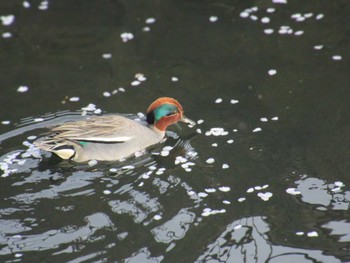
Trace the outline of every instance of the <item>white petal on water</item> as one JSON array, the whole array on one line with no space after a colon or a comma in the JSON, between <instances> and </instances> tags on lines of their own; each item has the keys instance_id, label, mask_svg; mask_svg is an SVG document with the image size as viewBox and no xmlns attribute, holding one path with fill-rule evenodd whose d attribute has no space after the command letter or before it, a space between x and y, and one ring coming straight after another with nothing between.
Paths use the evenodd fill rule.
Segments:
<instances>
[{"instance_id":1,"label":"white petal on water","mask_svg":"<svg viewBox=\"0 0 350 263\"><path fill-rule=\"evenodd\" d=\"M188 162L187 161L187 159L181 156L177 156L175 160L175 164L184 163Z\"/></svg>"},{"instance_id":2,"label":"white petal on water","mask_svg":"<svg viewBox=\"0 0 350 263\"><path fill-rule=\"evenodd\" d=\"M198 195L199 197L203 197L203 198L208 196L208 194L203 192L199 192Z\"/></svg>"},{"instance_id":3,"label":"white petal on water","mask_svg":"<svg viewBox=\"0 0 350 263\"><path fill-rule=\"evenodd\" d=\"M131 170L135 168L135 166L131 165L125 165L127 166L123 166L122 169L129 170Z\"/></svg>"},{"instance_id":4,"label":"white petal on water","mask_svg":"<svg viewBox=\"0 0 350 263\"><path fill-rule=\"evenodd\" d=\"M159 220L163 219L162 218L162 216L157 214L158 215L154 215L153 219L158 221Z\"/></svg>"},{"instance_id":5,"label":"white petal on water","mask_svg":"<svg viewBox=\"0 0 350 263\"><path fill-rule=\"evenodd\" d=\"M203 217L207 217L207 216L211 215L211 212L207 211L206 212L202 212L201 214Z\"/></svg>"},{"instance_id":6,"label":"white petal on water","mask_svg":"<svg viewBox=\"0 0 350 263\"><path fill-rule=\"evenodd\" d=\"M10 122L9 120L5 120L1 122L3 125L7 125L11 123Z\"/></svg>"},{"instance_id":7,"label":"white petal on water","mask_svg":"<svg viewBox=\"0 0 350 263\"><path fill-rule=\"evenodd\" d=\"M171 81L173 82L177 82L179 80L178 77L173 76L172 78L171 76Z\"/></svg>"},{"instance_id":8,"label":"white petal on water","mask_svg":"<svg viewBox=\"0 0 350 263\"><path fill-rule=\"evenodd\" d=\"M275 8L267 8L266 12L268 13L272 13L275 12Z\"/></svg>"},{"instance_id":9,"label":"white petal on water","mask_svg":"<svg viewBox=\"0 0 350 263\"><path fill-rule=\"evenodd\" d=\"M242 198L238 198L238 202L242 202L246 200L246 198L244 197L240 197Z\"/></svg>"},{"instance_id":10,"label":"white petal on water","mask_svg":"<svg viewBox=\"0 0 350 263\"><path fill-rule=\"evenodd\" d=\"M229 165L227 164L223 164L222 167L222 169L228 169L229 167Z\"/></svg>"},{"instance_id":11,"label":"white petal on water","mask_svg":"<svg viewBox=\"0 0 350 263\"><path fill-rule=\"evenodd\" d=\"M272 76L277 74L277 70L275 69L270 69L268 72L269 75Z\"/></svg>"},{"instance_id":12,"label":"white petal on water","mask_svg":"<svg viewBox=\"0 0 350 263\"><path fill-rule=\"evenodd\" d=\"M191 191L193 190L189 191L186 193L190 196L197 194L194 192L196 191Z\"/></svg>"},{"instance_id":13,"label":"white petal on water","mask_svg":"<svg viewBox=\"0 0 350 263\"><path fill-rule=\"evenodd\" d=\"M242 228L242 225L238 224L239 225L234 226L234 230L238 230L238 229Z\"/></svg>"},{"instance_id":14,"label":"white petal on water","mask_svg":"<svg viewBox=\"0 0 350 263\"><path fill-rule=\"evenodd\" d=\"M80 98L78 97L72 97L68 99L70 100L68 101L75 102L76 102L80 100Z\"/></svg>"},{"instance_id":15,"label":"white petal on water","mask_svg":"<svg viewBox=\"0 0 350 263\"><path fill-rule=\"evenodd\" d=\"M15 258L19 258L23 256L23 254L21 253L16 253L14 254Z\"/></svg>"},{"instance_id":16,"label":"white petal on water","mask_svg":"<svg viewBox=\"0 0 350 263\"><path fill-rule=\"evenodd\" d=\"M247 189L247 191L245 192L250 193L254 192L254 188L250 187L252 188Z\"/></svg>"},{"instance_id":17,"label":"white petal on water","mask_svg":"<svg viewBox=\"0 0 350 263\"><path fill-rule=\"evenodd\" d=\"M164 156L164 157L169 155L170 152L165 150L162 150L160 154L162 155L160 156Z\"/></svg>"},{"instance_id":18,"label":"white petal on water","mask_svg":"<svg viewBox=\"0 0 350 263\"><path fill-rule=\"evenodd\" d=\"M272 0L273 3L278 4L287 4L287 0Z\"/></svg>"},{"instance_id":19,"label":"white petal on water","mask_svg":"<svg viewBox=\"0 0 350 263\"><path fill-rule=\"evenodd\" d=\"M339 187L337 187L330 190L333 192L337 192L341 191L341 188Z\"/></svg>"},{"instance_id":20,"label":"white petal on water","mask_svg":"<svg viewBox=\"0 0 350 263\"><path fill-rule=\"evenodd\" d=\"M343 187L346 185L344 183L340 181L338 181L334 182L335 185L339 187Z\"/></svg>"},{"instance_id":21,"label":"white petal on water","mask_svg":"<svg viewBox=\"0 0 350 263\"><path fill-rule=\"evenodd\" d=\"M299 231L295 233L296 235L300 236L304 235L304 232L303 231Z\"/></svg>"},{"instance_id":22,"label":"white petal on water","mask_svg":"<svg viewBox=\"0 0 350 263\"><path fill-rule=\"evenodd\" d=\"M20 86L17 88L17 92L23 93L28 91L29 89L29 87L27 86Z\"/></svg>"},{"instance_id":23,"label":"white petal on water","mask_svg":"<svg viewBox=\"0 0 350 263\"><path fill-rule=\"evenodd\" d=\"M121 87L120 88L119 86L118 91L123 92L125 92L125 88Z\"/></svg>"},{"instance_id":24,"label":"white petal on water","mask_svg":"<svg viewBox=\"0 0 350 263\"><path fill-rule=\"evenodd\" d=\"M301 192L297 190L295 189L297 188L289 188L285 190L287 191L286 192L289 194L293 195L297 195L301 194Z\"/></svg>"},{"instance_id":25,"label":"white petal on water","mask_svg":"<svg viewBox=\"0 0 350 263\"><path fill-rule=\"evenodd\" d=\"M228 144L231 144L235 141L232 139L228 140L227 141Z\"/></svg>"},{"instance_id":26,"label":"white petal on water","mask_svg":"<svg viewBox=\"0 0 350 263\"><path fill-rule=\"evenodd\" d=\"M34 122L41 122L45 120L42 118L36 118L35 117Z\"/></svg>"},{"instance_id":27,"label":"white petal on water","mask_svg":"<svg viewBox=\"0 0 350 263\"><path fill-rule=\"evenodd\" d=\"M323 18L324 16L325 15L321 13L316 16L316 20L319 20Z\"/></svg>"},{"instance_id":28,"label":"white petal on water","mask_svg":"<svg viewBox=\"0 0 350 263\"><path fill-rule=\"evenodd\" d=\"M332 59L336 61L342 60L342 56L340 55L334 55L333 54Z\"/></svg>"},{"instance_id":29,"label":"white petal on water","mask_svg":"<svg viewBox=\"0 0 350 263\"><path fill-rule=\"evenodd\" d=\"M250 15L251 20L256 21L258 20L258 17L255 15Z\"/></svg>"},{"instance_id":30,"label":"white petal on water","mask_svg":"<svg viewBox=\"0 0 350 263\"><path fill-rule=\"evenodd\" d=\"M323 49L323 45L315 45L313 48L316 50L320 50Z\"/></svg>"},{"instance_id":31,"label":"white petal on water","mask_svg":"<svg viewBox=\"0 0 350 263\"><path fill-rule=\"evenodd\" d=\"M307 235L309 237L318 237L318 233L315 231L310 231L312 232L308 232Z\"/></svg>"},{"instance_id":32,"label":"white petal on water","mask_svg":"<svg viewBox=\"0 0 350 263\"><path fill-rule=\"evenodd\" d=\"M0 162L0 169L3 171L5 171L9 169L9 165L5 162Z\"/></svg>"},{"instance_id":33,"label":"white petal on water","mask_svg":"<svg viewBox=\"0 0 350 263\"><path fill-rule=\"evenodd\" d=\"M10 175L10 171L8 170L4 171L4 173L0 176L4 178L9 176Z\"/></svg>"},{"instance_id":34,"label":"white petal on water","mask_svg":"<svg viewBox=\"0 0 350 263\"><path fill-rule=\"evenodd\" d=\"M149 166L148 169L152 171L156 170L158 168L156 166L152 165L153 166Z\"/></svg>"},{"instance_id":35,"label":"white petal on water","mask_svg":"<svg viewBox=\"0 0 350 263\"><path fill-rule=\"evenodd\" d=\"M146 19L145 22L147 24L152 24L156 22L156 19L154 17L150 17Z\"/></svg>"},{"instance_id":36,"label":"white petal on water","mask_svg":"<svg viewBox=\"0 0 350 263\"><path fill-rule=\"evenodd\" d=\"M291 34L293 33L293 29L289 26L286 26L284 25L280 27L279 32L281 34Z\"/></svg>"},{"instance_id":37,"label":"white petal on water","mask_svg":"<svg viewBox=\"0 0 350 263\"><path fill-rule=\"evenodd\" d=\"M134 37L133 33L127 32L122 33L120 36L121 37L123 42L127 42L133 39L134 39Z\"/></svg>"},{"instance_id":38,"label":"white petal on water","mask_svg":"<svg viewBox=\"0 0 350 263\"><path fill-rule=\"evenodd\" d=\"M208 136L212 135L215 136L225 136L229 133L223 129L225 128L217 127L213 127L215 128L211 128L209 131L205 132L205 135Z\"/></svg>"},{"instance_id":39,"label":"white petal on water","mask_svg":"<svg viewBox=\"0 0 350 263\"><path fill-rule=\"evenodd\" d=\"M267 122L269 120L265 117L261 117L260 120L262 122Z\"/></svg>"},{"instance_id":40,"label":"white petal on water","mask_svg":"<svg viewBox=\"0 0 350 263\"><path fill-rule=\"evenodd\" d=\"M218 98L215 100L215 104L216 102L217 104L222 102L223 101L222 98Z\"/></svg>"},{"instance_id":41,"label":"white petal on water","mask_svg":"<svg viewBox=\"0 0 350 263\"><path fill-rule=\"evenodd\" d=\"M147 80L147 79L143 73L137 73L136 72L135 77L137 80L142 82Z\"/></svg>"},{"instance_id":42,"label":"white petal on water","mask_svg":"<svg viewBox=\"0 0 350 263\"><path fill-rule=\"evenodd\" d=\"M245 18L249 17L249 13L245 11L243 11L240 13L240 17L243 18Z\"/></svg>"},{"instance_id":43,"label":"white petal on water","mask_svg":"<svg viewBox=\"0 0 350 263\"><path fill-rule=\"evenodd\" d=\"M199 128L197 128L196 131L198 134L202 134L202 130Z\"/></svg>"},{"instance_id":44,"label":"white petal on water","mask_svg":"<svg viewBox=\"0 0 350 263\"><path fill-rule=\"evenodd\" d=\"M201 124L205 121L202 119L201 119L197 121L197 124Z\"/></svg>"},{"instance_id":45,"label":"white petal on water","mask_svg":"<svg viewBox=\"0 0 350 263\"><path fill-rule=\"evenodd\" d=\"M256 128L252 130L254 131L251 131L255 133L256 132L260 132L262 129L259 127Z\"/></svg>"},{"instance_id":46,"label":"white petal on water","mask_svg":"<svg viewBox=\"0 0 350 263\"><path fill-rule=\"evenodd\" d=\"M105 91L104 93L103 91L103 96L106 97L110 97L111 95L111 93L107 91Z\"/></svg>"},{"instance_id":47,"label":"white petal on water","mask_svg":"<svg viewBox=\"0 0 350 263\"><path fill-rule=\"evenodd\" d=\"M216 192L216 189L215 188L207 188L203 190L206 190L204 191L208 193L212 193Z\"/></svg>"},{"instance_id":48,"label":"white petal on water","mask_svg":"<svg viewBox=\"0 0 350 263\"><path fill-rule=\"evenodd\" d=\"M279 120L279 117L277 116L271 118L272 121L276 121Z\"/></svg>"},{"instance_id":49,"label":"white petal on water","mask_svg":"<svg viewBox=\"0 0 350 263\"><path fill-rule=\"evenodd\" d=\"M230 102L232 104L236 104L240 101L239 100L231 99Z\"/></svg>"},{"instance_id":50,"label":"white petal on water","mask_svg":"<svg viewBox=\"0 0 350 263\"><path fill-rule=\"evenodd\" d=\"M218 188L220 191L224 192L228 192L232 189L230 187L226 186L222 186Z\"/></svg>"},{"instance_id":51,"label":"white petal on water","mask_svg":"<svg viewBox=\"0 0 350 263\"><path fill-rule=\"evenodd\" d=\"M150 178L150 174L148 173L144 173L142 176L142 178L147 180L148 179ZM151 171L151 173L152 173L152 172Z\"/></svg>"},{"instance_id":52,"label":"white petal on water","mask_svg":"<svg viewBox=\"0 0 350 263\"><path fill-rule=\"evenodd\" d=\"M219 145L216 143L211 144L212 147L217 147Z\"/></svg>"},{"instance_id":53,"label":"white petal on water","mask_svg":"<svg viewBox=\"0 0 350 263\"><path fill-rule=\"evenodd\" d=\"M293 19L297 19L303 16L302 15L301 13L295 13L291 15L292 20Z\"/></svg>"},{"instance_id":54,"label":"white petal on water","mask_svg":"<svg viewBox=\"0 0 350 263\"><path fill-rule=\"evenodd\" d=\"M272 34L274 31L274 29L268 28L266 29L264 29L264 33L268 35Z\"/></svg>"},{"instance_id":55,"label":"white petal on water","mask_svg":"<svg viewBox=\"0 0 350 263\"><path fill-rule=\"evenodd\" d=\"M191 150L187 152L186 155L187 156L191 158L193 158L197 156L198 154L196 151L192 150Z\"/></svg>"},{"instance_id":56,"label":"white petal on water","mask_svg":"<svg viewBox=\"0 0 350 263\"><path fill-rule=\"evenodd\" d=\"M108 59L112 58L112 54L110 53L104 53L103 55L102 53L102 58L107 59Z\"/></svg>"},{"instance_id":57,"label":"white petal on water","mask_svg":"<svg viewBox=\"0 0 350 263\"><path fill-rule=\"evenodd\" d=\"M206 163L211 164L215 162L215 159L213 158L208 158L206 161Z\"/></svg>"},{"instance_id":58,"label":"white petal on water","mask_svg":"<svg viewBox=\"0 0 350 263\"><path fill-rule=\"evenodd\" d=\"M2 37L6 39L7 38L11 38L12 37L12 33L8 32L4 32L3 34L2 32Z\"/></svg>"},{"instance_id":59,"label":"white petal on water","mask_svg":"<svg viewBox=\"0 0 350 263\"><path fill-rule=\"evenodd\" d=\"M108 195L112 193L110 190L105 190L102 192L106 195Z\"/></svg>"},{"instance_id":60,"label":"white petal on water","mask_svg":"<svg viewBox=\"0 0 350 263\"><path fill-rule=\"evenodd\" d=\"M94 111L96 109L96 105L91 103L89 104L87 105L89 106L83 107L82 106L81 110L86 111Z\"/></svg>"},{"instance_id":61,"label":"white petal on water","mask_svg":"<svg viewBox=\"0 0 350 263\"><path fill-rule=\"evenodd\" d=\"M180 166L185 169L185 170L190 169L189 171L193 170L190 168L189 167L189 163L185 163Z\"/></svg>"},{"instance_id":62,"label":"white petal on water","mask_svg":"<svg viewBox=\"0 0 350 263\"><path fill-rule=\"evenodd\" d=\"M23 1L23 3L22 4L24 8L30 8L31 6L31 4L27 1Z\"/></svg>"},{"instance_id":63,"label":"white petal on water","mask_svg":"<svg viewBox=\"0 0 350 263\"><path fill-rule=\"evenodd\" d=\"M270 192L262 193L260 192L256 195L259 196L263 201L267 201L274 195Z\"/></svg>"},{"instance_id":64,"label":"white petal on water","mask_svg":"<svg viewBox=\"0 0 350 263\"><path fill-rule=\"evenodd\" d=\"M224 200L221 202L228 205L232 203L231 202L227 200Z\"/></svg>"},{"instance_id":65,"label":"white petal on water","mask_svg":"<svg viewBox=\"0 0 350 263\"><path fill-rule=\"evenodd\" d=\"M265 24L270 22L270 18L268 17L263 17L262 19L261 17L261 22Z\"/></svg>"},{"instance_id":66,"label":"white petal on water","mask_svg":"<svg viewBox=\"0 0 350 263\"><path fill-rule=\"evenodd\" d=\"M216 22L218 19L218 17L216 16L210 16L209 19L210 22Z\"/></svg>"},{"instance_id":67,"label":"white petal on water","mask_svg":"<svg viewBox=\"0 0 350 263\"><path fill-rule=\"evenodd\" d=\"M174 147L170 146L166 146L162 148L164 149L163 150L167 151L171 151Z\"/></svg>"},{"instance_id":68,"label":"white petal on water","mask_svg":"<svg viewBox=\"0 0 350 263\"><path fill-rule=\"evenodd\" d=\"M12 15L6 15L0 16L0 20L2 21L2 25L7 26L11 25L14 21L15 20L15 16L11 14Z\"/></svg>"},{"instance_id":69,"label":"white petal on water","mask_svg":"<svg viewBox=\"0 0 350 263\"><path fill-rule=\"evenodd\" d=\"M299 31L294 32L294 35L299 36L304 34L304 31L303 30L299 30Z\"/></svg>"},{"instance_id":70,"label":"white petal on water","mask_svg":"<svg viewBox=\"0 0 350 263\"><path fill-rule=\"evenodd\" d=\"M156 173L156 175L162 175L163 174L165 169L164 170L162 168L158 169L158 171Z\"/></svg>"},{"instance_id":71,"label":"white petal on water","mask_svg":"<svg viewBox=\"0 0 350 263\"><path fill-rule=\"evenodd\" d=\"M137 80L135 80L131 82L131 86L137 86L141 84L141 82Z\"/></svg>"},{"instance_id":72,"label":"white petal on water","mask_svg":"<svg viewBox=\"0 0 350 263\"><path fill-rule=\"evenodd\" d=\"M313 15L313 13L305 13L304 16L306 18L311 18Z\"/></svg>"}]
</instances>

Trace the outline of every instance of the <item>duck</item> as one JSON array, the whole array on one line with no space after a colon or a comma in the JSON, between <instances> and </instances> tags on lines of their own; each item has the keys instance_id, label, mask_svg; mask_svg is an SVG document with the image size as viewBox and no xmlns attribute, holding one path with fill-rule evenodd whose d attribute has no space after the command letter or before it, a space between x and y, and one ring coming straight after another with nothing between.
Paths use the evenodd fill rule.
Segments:
<instances>
[{"instance_id":1,"label":"duck","mask_svg":"<svg viewBox=\"0 0 350 263\"><path fill-rule=\"evenodd\" d=\"M180 122L186 123L194 126L195 122L185 117L183 108L177 100L169 97L162 97L157 99L148 107L145 122L138 121L116 114L100 116L93 116L83 120L73 121L67 122L55 127L51 128L48 136L33 143L40 149L49 152L51 152L62 159L82 163L92 160L101 161L117 161L125 159L142 151L151 146L159 143L164 139L167 128L171 125Z\"/></svg>"}]
</instances>

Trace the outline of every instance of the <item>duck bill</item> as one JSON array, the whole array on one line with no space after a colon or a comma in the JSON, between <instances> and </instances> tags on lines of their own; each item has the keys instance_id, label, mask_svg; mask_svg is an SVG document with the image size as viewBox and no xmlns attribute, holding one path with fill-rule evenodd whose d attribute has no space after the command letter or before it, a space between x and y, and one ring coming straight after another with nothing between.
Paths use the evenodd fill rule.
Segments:
<instances>
[{"instance_id":1,"label":"duck bill","mask_svg":"<svg viewBox=\"0 0 350 263\"><path fill-rule=\"evenodd\" d=\"M182 118L178 121L182 121L181 122L189 124L195 126L193 125L197 125L195 124L197 123L192 120L184 116L182 116Z\"/></svg>"}]
</instances>

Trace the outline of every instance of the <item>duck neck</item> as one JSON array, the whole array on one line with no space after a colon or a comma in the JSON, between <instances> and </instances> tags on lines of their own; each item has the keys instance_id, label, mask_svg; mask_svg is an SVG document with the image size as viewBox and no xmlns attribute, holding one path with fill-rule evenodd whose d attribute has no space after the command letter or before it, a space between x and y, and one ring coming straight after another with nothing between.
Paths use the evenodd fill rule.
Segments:
<instances>
[{"instance_id":1,"label":"duck neck","mask_svg":"<svg viewBox=\"0 0 350 263\"><path fill-rule=\"evenodd\" d=\"M165 130L161 130L156 127L155 125L151 124L150 124L147 126L162 138L165 136Z\"/></svg>"}]
</instances>

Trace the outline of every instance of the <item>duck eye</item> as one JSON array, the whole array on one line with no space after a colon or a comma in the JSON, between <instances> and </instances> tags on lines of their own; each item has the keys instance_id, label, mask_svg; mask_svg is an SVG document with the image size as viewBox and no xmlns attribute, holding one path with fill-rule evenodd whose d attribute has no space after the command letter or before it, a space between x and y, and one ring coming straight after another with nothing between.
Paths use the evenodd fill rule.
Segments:
<instances>
[{"instance_id":1,"label":"duck eye","mask_svg":"<svg viewBox=\"0 0 350 263\"><path fill-rule=\"evenodd\" d=\"M171 116L176 114L178 112L175 111L173 112L171 112L166 115L167 116Z\"/></svg>"}]
</instances>

